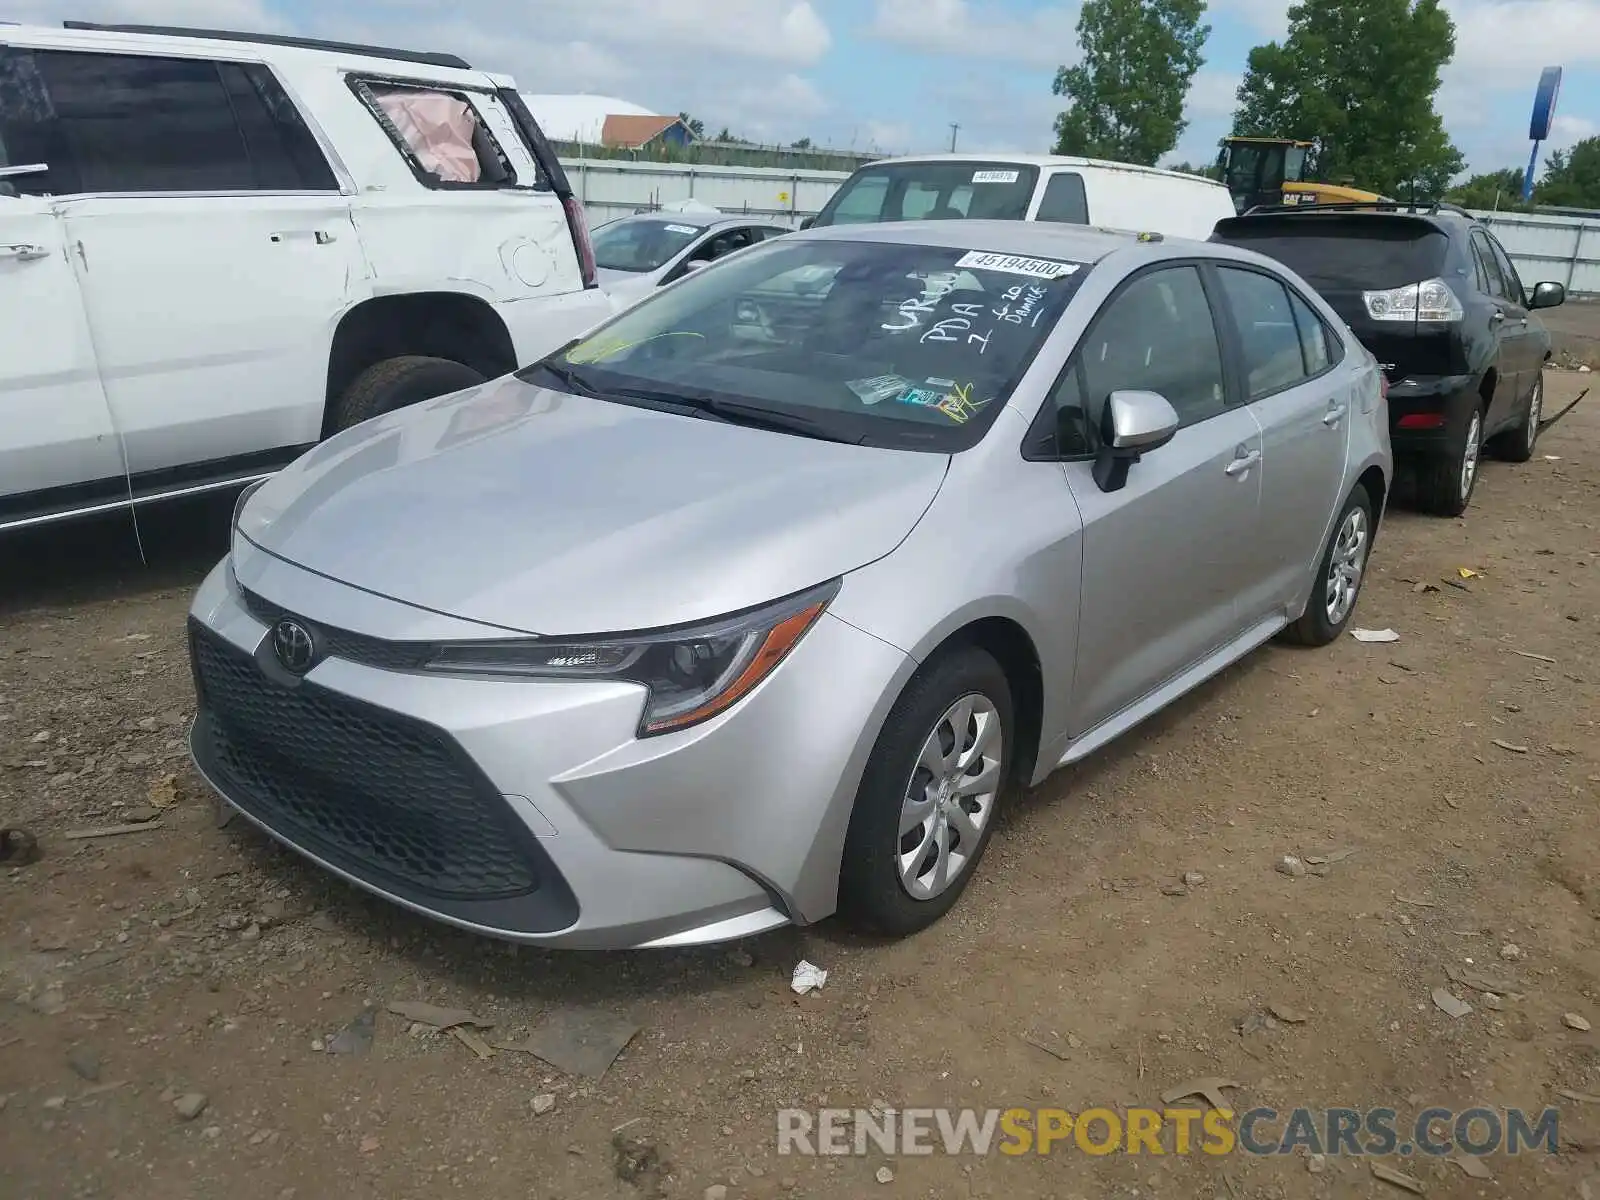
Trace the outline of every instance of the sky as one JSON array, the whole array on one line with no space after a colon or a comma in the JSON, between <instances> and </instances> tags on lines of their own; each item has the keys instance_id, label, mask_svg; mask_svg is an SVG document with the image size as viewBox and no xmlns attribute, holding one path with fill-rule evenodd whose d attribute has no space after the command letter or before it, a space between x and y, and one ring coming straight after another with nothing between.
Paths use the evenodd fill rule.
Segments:
<instances>
[{"instance_id":1,"label":"sky","mask_svg":"<svg viewBox=\"0 0 1600 1200\"><path fill-rule=\"evenodd\" d=\"M55 23L67 17L289 32L459 53L478 66L513 73L524 92L583 92L619 97L663 113L690 111L714 133L724 128L752 140L789 143L804 137L816 144L897 154L948 149L953 135L960 151L1049 152L1060 99L1050 93L1056 67L1076 60L1077 4L1029 0L448 0L0 0L0 20ZM1551 150L1600 132L1600 0L1444 0L1458 27L1455 59L1446 71L1438 103L1449 132L1473 172L1526 164L1532 96L1542 68L1559 64L1565 71ZM1210 162L1228 127L1248 49L1285 32L1287 0L1210 0L1211 33L1186 105L1189 127L1167 161Z\"/></svg>"}]
</instances>

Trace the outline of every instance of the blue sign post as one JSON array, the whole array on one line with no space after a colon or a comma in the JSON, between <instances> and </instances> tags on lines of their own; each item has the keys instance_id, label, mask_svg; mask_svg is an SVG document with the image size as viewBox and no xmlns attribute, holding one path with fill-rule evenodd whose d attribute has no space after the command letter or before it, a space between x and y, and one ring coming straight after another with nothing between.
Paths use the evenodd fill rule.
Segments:
<instances>
[{"instance_id":1,"label":"blue sign post","mask_svg":"<svg viewBox=\"0 0 1600 1200\"><path fill-rule=\"evenodd\" d=\"M1532 199L1537 161L1540 144L1549 137L1552 128L1562 76L1562 67L1546 67L1540 77L1530 121L1530 139L1533 144L1523 183L1522 198L1525 203Z\"/></svg>"}]
</instances>

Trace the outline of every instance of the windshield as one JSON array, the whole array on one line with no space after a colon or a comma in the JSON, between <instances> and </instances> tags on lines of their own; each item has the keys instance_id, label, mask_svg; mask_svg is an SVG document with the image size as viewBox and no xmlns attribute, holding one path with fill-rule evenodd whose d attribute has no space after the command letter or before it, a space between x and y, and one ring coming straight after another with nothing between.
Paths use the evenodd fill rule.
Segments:
<instances>
[{"instance_id":1,"label":"windshield","mask_svg":"<svg viewBox=\"0 0 1600 1200\"><path fill-rule=\"evenodd\" d=\"M979 218L1009 220L1025 220L1038 176L1037 167L999 162L937 162L872 165L861 168L844 183L815 219L814 226L938 219Z\"/></svg>"},{"instance_id":2,"label":"windshield","mask_svg":"<svg viewBox=\"0 0 1600 1200\"><path fill-rule=\"evenodd\" d=\"M794 432L873 445L948 452L965 448L981 439L1088 270L1085 264L985 252L981 246L956 248L852 241L786 239L753 248L649 298L528 372L537 383L564 377L574 391L589 391L605 399L698 409L736 407L742 419L765 413Z\"/></svg>"},{"instance_id":3,"label":"windshield","mask_svg":"<svg viewBox=\"0 0 1600 1200\"><path fill-rule=\"evenodd\" d=\"M703 232L703 227L681 221L625 218L599 228L593 233L592 242L597 266L603 269L638 273L657 269L679 253Z\"/></svg>"}]
</instances>

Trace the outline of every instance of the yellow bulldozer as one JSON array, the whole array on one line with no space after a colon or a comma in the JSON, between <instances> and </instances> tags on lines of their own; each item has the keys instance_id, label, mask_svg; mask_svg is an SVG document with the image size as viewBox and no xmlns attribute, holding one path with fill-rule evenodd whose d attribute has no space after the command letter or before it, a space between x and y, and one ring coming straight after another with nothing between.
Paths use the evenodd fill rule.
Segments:
<instances>
[{"instance_id":1,"label":"yellow bulldozer","mask_svg":"<svg viewBox=\"0 0 1600 1200\"><path fill-rule=\"evenodd\" d=\"M1230 137L1222 139L1216 170L1233 197L1236 211L1242 213L1259 205L1285 205L1393 203L1376 192L1305 179L1314 143L1296 139L1261 137Z\"/></svg>"}]
</instances>

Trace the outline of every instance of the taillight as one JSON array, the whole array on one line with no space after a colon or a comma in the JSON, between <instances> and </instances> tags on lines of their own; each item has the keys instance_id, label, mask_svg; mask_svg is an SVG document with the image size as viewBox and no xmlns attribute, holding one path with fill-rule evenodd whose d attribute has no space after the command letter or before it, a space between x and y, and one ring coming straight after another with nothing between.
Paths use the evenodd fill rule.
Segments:
<instances>
[{"instance_id":1,"label":"taillight","mask_svg":"<svg viewBox=\"0 0 1600 1200\"><path fill-rule=\"evenodd\" d=\"M578 257L583 286L589 288L598 286L595 256L584 210L576 195L569 193L563 199L563 205Z\"/></svg>"}]
</instances>

